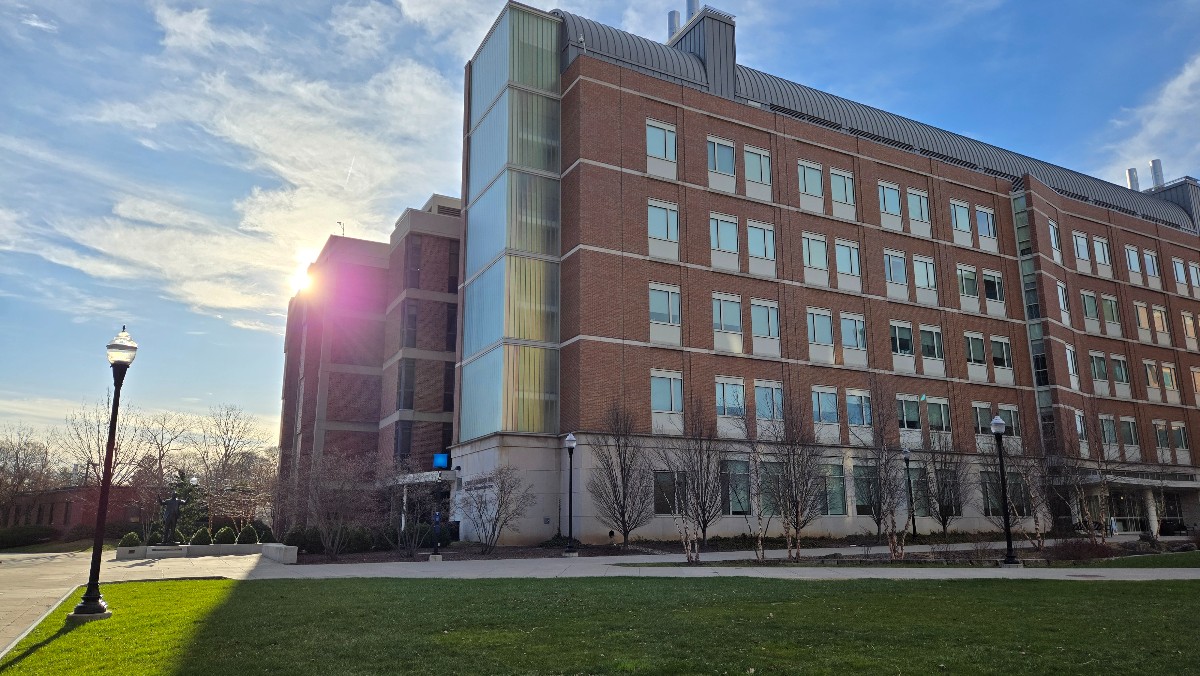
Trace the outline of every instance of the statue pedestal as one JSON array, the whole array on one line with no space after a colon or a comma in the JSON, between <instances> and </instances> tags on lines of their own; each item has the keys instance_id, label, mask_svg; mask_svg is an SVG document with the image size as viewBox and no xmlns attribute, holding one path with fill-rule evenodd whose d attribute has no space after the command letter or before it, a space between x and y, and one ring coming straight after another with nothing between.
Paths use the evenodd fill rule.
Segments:
<instances>
[{"instance_id":1,"label":"statue pedestal","mask_svg":"<svg viewBox=\"0 0 1200 676\"><path fill-rule=\"evenodd\" d=\"M187 551L185 546L181 545L157 545L146 547L145 558L173 558L177 557L182 558L187 556Z\"/></svg>"}]
</instances>

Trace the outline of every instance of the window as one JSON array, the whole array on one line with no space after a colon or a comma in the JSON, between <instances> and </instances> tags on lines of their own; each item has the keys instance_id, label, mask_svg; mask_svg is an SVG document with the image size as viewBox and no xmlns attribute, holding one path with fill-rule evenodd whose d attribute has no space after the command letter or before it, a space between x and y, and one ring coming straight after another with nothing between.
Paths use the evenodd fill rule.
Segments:
<instances>
[{"instance_id":1,"label":"window","mask_svg":"<svg viewBox=\"0 0 1200 676\"><path fill-rule=\"evenodd\" d=\"M884 251L885 276L887 281L896 284L907 284L905 257L904 252Z\"/></svg>"},{"instance_id":2,"label":"window","mask_svg":"<svg viewBox=\"0 0 1200 676\"><path fill-rule=\"evenodd\" d=\"M1185 425L1183 422L1173 422L1170 426L1175 447L1180 450L1186 450L1190 448Z\"/></svg>"},{"instance_id":3,"label":"window","mask_svg":"<svg viewBox=\"0 0 1200 676\"><path fill-rule=\"evenodd\" d=\"M813 418L814 423L838 423L837 397L835 388L817 387L813 387L812 394Z\"/></svg>"},{"instance_id":4,"label":"window","mask_svg":"<svg viewBox=\"0 0 1200 676\"><path fill-rule=\"evenodd\" d=\"M414 406L415 383L416 377L415 371L416 367L416 360L411 358L401 359L398 366L398 395L397 399L398 403L397 408L405 410L412 410Z\"/></svg>"},{"instance_id":5,"label":"window","mask_svg":"<svg viewBox=\"0 0 1200 676\"><path fill-rule=\"evenodd\" d=\"M1078 377L1078 371L1075 347L1067 345L1065 349L1068 374L1074 379Z\"/></svg>"},{"instance_id":6,"label":"window","mask_svg":"<svg viewBox=\"0 0 1200 676\"><path fill-rule=\"evenodd\" d=\"M982 275L983 279L984 293L987 300L997 302L1003 303L1005 299L1003 280L1001 274L997 272L984 270Z\"/></svg>"},{"instance_id":7,"label":"window","mask_svg":"<svg viewBox=\"0 0 1200 676\"><path fill-rule=\"evenodd\" d=\"M1088 241L1087 235L1079 232L1073 232L1072 235L1075 255L1077 260L1090 260Z\"/></svg>"},{"instance_id":8,"label":"window","mask_svg":"<svg viewBox=\"0 0 1200 676\"><path fill-rule=\"evenodd\" d=\"M906 323L892 322L890 325L890 332L892 353L898 355L906 355L910 356L914 354L913 339L911 325Z\"/></svg>"},{"instance_id":9,"label":"window","mask_svg":"<svg viewBox=\"0 0 1200 676\"><path fill-rule=\"evenodd\" d=\"M675 514L679 513L679 504L682 500L682 494L686 486L686 476L684 472L661 471L654 471L654 508L655 514L662 515Z\"/></svg>"},{"instance_id":10,"label":"window","mask_svg":"<svg viewBox=\"0 0 1200 676\"><path fill-rule=\"evenodd\" d=\"M984 341L982 335L976 334L964 334L965 352L968 364L984 365L986 362L984 348Z\"/></svg>"},{"instance_id":11,"label":"window","mask_svg":"<svg viewBox=\"0 0 1200 676\"><path fill-rule=\"evenodd\" d=\"M647 119L646 136L647 155L672 162L676 162L676 132L673 126Z\"/></svg>"},{"instance_id":12,"label":"window","mask_svg":"<svg viewBox=\"0 0 1200 676\"><path fill-rule=\"evenodd\" d=\"M1095 294L1087 291L1081 292L1083 312L1085 318L1096 320L1099 318L1099 308Z\"/></svg>"},{"instance_id":13,"label":"window","mask_svg":"<svg viewBox=\"0 0 1200 676\"><path fill-rule=\"evenodd\" d=\"M910 189L907 194L909 214L911 220L929 223L928 200L926 193Z\"/></svg>"},{"instance_id":14,"label":"window","mask_svg":"<svg viewBox=\"0 0 1200 676\"><path fill-rule=\"evenodd\" d=\"M1194 316L1190 313L1183 313L1181 314L1185 337L1195 339L1197 336Z\"/></svg>"},{"instance_id":15,"label":"window","mask_svg":"<svg viewBox=\"0 0 1200 676\"><path fill-rule=\"evenodd\" d=\"M1103 353L1090 353L1089 357L1093 381L1108 381L1108 376L1107 361Z\"/></svg>"},{"instance_id":16,"label":"window","mask_svg":"<svg viewBox=\"0 0 1200 676\"><path fill-rule=\"evenodd\" d=\"M748 222L747 234L748 240L748 252L749 256L762 259L775 260L776 256L775 249L775 234L772 226L755 222Z\"/></svg>"},{"instance_id":17,"label":"window","mask_svg":"<svg viewBox=\"0 0 1200 676\"><path fill-rule=\"evenodd\" d=\"M858 244L839 240L835 243L835 251L837 270L838 274L844 274L854 276L860 276L859 251Z\"/></svg>"},{"instance_id":18,"label":"window","mask_svg":"<svg viewBox=\"0 0 1200 676\"><path fill-rule=\"evenodd\" d=\"M1130 273L1140 273L1141 269L1139 253L1136 247L1130 246L1126 246L1125 249L1127 266Z\"/></svg>"},{"instance_id":19,"label":"window","mask_svg":"<svg viewBox=\"0 0 1200 676\"><path fill-rule=\"evenodd\" d=\"M932 259L915 256L913 257L914 277L915 285L919 288L936 289L936 274L934 261Z\"/></svg>"},{"instance_id":20,"label":"window","mask_svg":"<svg viewBox=\"0 0 1200 676\"><path fill-rule=\"evenodd\" d=\"M457 349L458 327L458 305L455 303L446 304L445 325L445 350L452 352Z\"/></svg>"},{"instance_id":21,"label":"window","mask_svg":"<svg viewBox=\"0 0 1200 676\"><path fill-rule=\"evenodd\" d=\"M418 302L414 299L409 298L403 301L403 318L402 347L416 347L417 342L418 322Z\"/></svg>"},{"instance_id":22,"label":"window","mask_svg":"<svg viewBox=\"0 0 1200 676\"><path fill-rule=\"evenodd\" d=\"M1145 271L1148 276L1159 277L1161 276L1157 254L1149 250L1144 250L1143 255L1145 263Z\"/></svg>"},{"instance_id":23,"label":"window","mask_svg":"<svg viewBox=\"0 0 1200 676\"><path fill-rule=\"evenodd\" d=\"M651 371L651 403L653 412L678 413L683 412L682 382L682 374L677 372L661 371Z\"/></svg>"},{"instance_id":24,"label":"window","mask_svg":"<svg viewBox=\"0 0 1200 676\"><path fill-rule=\"evenodd\" d=\"M398 460L409 458L411 452L413 424L412 420L402 420L397 422L394 434L394 457Z\"/></svg>"},{"instance_id":25,"label":"window","mask_svg":"<svg viewBox=\"0 0 1200 676\"><path fill-rule=\"evenodd\" d=\"M734 160L734 147L731 142L720 139L709 137L707 142L708 158L708 171L729 175L735 175Z\"/></svg>"},{"instance_id":26,"label":"window","mask_svg":"<svg viewBox=\"0 0 1200 676\"><path fill-rule=\"evenodd\" d=\"M447 293L456 293L458 289L460 261L460 245L458 241L451 241L449 246L448 259Z\"/></svg>"},{"instance_id":27,"label":"window","mask_svg":"<svg viewBox=\"0 0 1200 676\"><path fill-rule=\"evenodd\" d=\"M419 288L420 284L420 276L422 252L422 236L413 234L408 236L408 244L405 254L406 276L406 287L411 288Z\"/></svg>"},{"instance_id":28,"label":"window","mask_svg":"<svg viewBox=\"0 0 1200 676\"><path fill-rule=\"evenodd\" d=\"M846 515L847 509L845 491L845 483L844 468L840 465L824 465L825 478L825 495L822 507L822 515Z\"/></svg>"},{"instance_id":29,"label":"window","mask_svg":"<svg viewBox=\"0 0 1200 676\"><path fill-rule=\"evenodd\" d=\"M1130 377L1127 362L1124 356L1110 355L1113 379L1115 383L1130 384Z\"/></svg>"},{"instance_id":30,"label":"window","mask_svg":"<svg viewBox=\"0 0 1200 676\"><path fill-rule=\"evenodd\" d=\"M744 386L740 379L718 377L716 383L716 407L718 416L740 416L744 414Z\"/></svg>"},{"instance_id":31,"label":"window","mask_svg":"<svg viewBox=\"0 0 1200 676\"><path fill-rule=\"evenodd\" d=\"M828 310L809 308L807 312L808 334L809 344L833 345L832 320L832 313Z\"/></svg>"},{"instance_id":32,"label":"window","mask_svg":"<svg viewBox=\"0 0 1200 676\"><path fill-rule=\"evenodd\" d=\"M944 352L942 336L940 327L926 326L920 326L921 351L923 359L936 359L940 360L944 359Z\"/></svg>"},{"instance_id":33,"label":"window","mask_svg":"<svg viewBox=\"0 0 1200 676\"><path fill-rule=\"evenodd\" d=\"M978 297L978 282L975 268L960 265L957 269L957 275L960 295L968 297Z\"/></svg>"},{"instance_id":34,"label":"window","mask_svg":"<svg viewBox=\"0 0 1200 676\"><path fill-rule=\"evenodd\" d=\"M983 495L984 511L985 517L1002 517L1004 512L999 473L994 471L981 471L981 486ZM1009 507L1011 512L1021 517L1028 516L1030 512L1030 503L1028 491L1019 473L1009 471L1007 475L1007 483L1009 495Z\"/></svg>"},{"instance_id":35,"label":"window","mask_svg":"<svg viewBox=\"0 0 1200 676\"><path fill-rule=\"evenodd\" d=\"M1119 322L1119 315L1117 301L1116 297L1108 296L1101 296L1101 306L1103 317L1106 322L1116 323Z\"/></svg>"},{"instance_id":36,"label":"window","mask_svg":"<svg viewBox=\"0 0 1200 676\"><path fill-rule=\"evenodd\" d=\"M1008 338L992 336L991 341L992 360L994 368L1012 369L1013 362L1010 342Z\"/></svg>"},{"instance_id":37,"label":"window","mask_svg":"<svg viewBox=\"0 0 1200 676\"><path fill-rule=\"evenodd\" d=\"M1169 324L1165 308L1154 306L1152 310L1152 317L1154 330L1159 333L1169 333Z\"/></svg>"},{"instance_id":38,"label":"window","mask_svg":"<svg viewBox=\"0 0 1200 676\"><path fill-rule=\"evenodd\" d=\"M750 495L749 472L749 462L744 460L727 460L722 460L722 470L721 475L723 502L723 513L727 515L746 515L750 513L751 500Z\"/></svg>"},{"instance_id":39,"label":"window","mask_svg":"<svg viewBox=\"0 0 1200 676\"><path fill-rule=\"evenodd\" d=\"M741 333L741 322L740 311L741 305L739 296L733 296L725 294L714 294L712 299L713 307L713 330L736 333Z\"/></svg>"},{"instance_id":40,"label":"window","mask_svg":"<svg viewBox=\"0 0 1200 676\"><path fill-rule=\"evenodd\" d=\"M443 372L443 411L454 411L454 406L455 368L454 362L445 362Z\"/></svg>"},{"instance_id":41,"label":"window","mask_svg":"<svg viewBox=\"0 0 1200 676\"><path fill-rule=\"evenodd\" d=\"M648 234L650 238L678 243L678 213L676 205L664 202L650 201L648 205ZM736 224L733 224L734 239L736 242Z\"/></svg>"},{"instance_id":42,"label":"window","mask_svg":"<svg viewBox=\"0 0 1200 676\"><path fill-rule=\"evenodd\" d=\"M1176 283L1181 284L1187 284L1187 277L1184 263L1181 259L1173 258L1172 263L1173 272Z\"/></svg>"},{"instance_id":43,"label":"window","mask_svg":"<svg viewBox=\"0 0 1200 676\"><path fill-rule=\"evenodd\" d=\"M992 210L982 207L976 206L976 217L979 235L982 237L996 239L995 218Z\"/></svg>"},{"instance_id":44,"label":"window","mask_svg":"<svg viewBox=\"0 0 1200 676\"><path fill-rule=\"evenodd\" d=\"M865 328L865 319L860 315L856 315L841 313L841 328L842 344L844 348L857 349L866 349Z\"/></svg>"},{"instance_id":45,"label":"window","mask_svg":"<svg viewBox=\"0 0 1200 676\"><path fill-rule=\"evenodd\" d=\"M1121 418L1119 428L1122 444L1126 446L1134 447L1138 446L1138 438L1136 424L1135 420L1127 418Z\"/></svg>"},{"instance_id":46,"label":"window","mask_svg":"<svg viewBox=\"0 0 1200 676\"><path fill-rule=\"evenodd\" d=\"M760 420L783 420L783 405L782 384L774 381L755 381L755 396L756 418Z\"/></svg>"},{"instance_id":47,"label":"window","mask_svg":"<svg viewBox=\"0 0 1200 676\"><path fill-rule=\"evenodd\" d=\"M841 170L831 169L831 194L833 201L844 204L851 205L855 205L854 192L854 183L852 174Z\"/></svg>"},{"instance_id":48,"label":"window","mask_svg":"<svg viewBox=\"0 0 1200 676\"><path fill-rule=\"evenodd\" d=\"M871 403L871 397L869 392L860 390L847 390L846 399L847 404L848 424L852 426L868 426L872 424Z\"/></svg>"},{"instance_id":49,"label":"window","mask_svg":"<svg viewBox=\"0 0 1200 676\"><path fill-rule=\"evenodd\" d=\"M1156 363L1152 361L1143 362L1148 388L1156 388L1156 389L1160 387L1160 381L1158 367Z\"/></svg>"},{"instance_id":50,"label":"window","mask_svg":"<svg viewBox=\"0 0 1200 676\"><path fill-rule=\"evenodd\" d=\"M1168 428L1166 421L1156 420L1151 422L1155 432L1156 447L1162 449L1170 449L1170 440Z\"/></svg>"},{"instance_id":51,"label":"window","mask_svg":"<svg viewBox=\"0 0 1200 676\"><path fill-rule=\"evenodd\" d=\"M900 216L900 194L898 186L881 182L878 184L880 212Z\"/></svg>"},{"instance_id":52,"label":"window","mask_svg":"<svg viewBox=\"0 0 1200 676\"><path fill-rule=\"evenodd\" d=\"M710 245L711 249L733 253L738 253L737 230L737 221L731 217L713 214L710 218Z\"/></svg>"},{"instance_id":53,"label":"window","mask_svg":"<svg viewBox=\"0 0 1200 676\"><path fill-rule=\"evenodd\" d=\"M1200 287L1200 264L1193 262L1188 263L1189 276L1193 287Z\"/></svg>"},{"instance_id":54,"label":"window","mask_svg":"<svg viewBox=\"0 0 1200 676\"><path fill-rule=\"evenodd\" d=\"M744 154L746 169L746 176L747 180L762 184L771 185L770 157L768 151L746 146ZM733 173L731 171L723 173Z\"/></svg>"},{"instance_id":55,"label":"window","mask_svg":"<svg viewBox=\"0 0 1200 676\"><path fill-rule=\"evenodd\" d=\"M1138 328L1141 329L1149 330L1150 326L1149 309L1144 303L1135 302L1135 316Z\"/></svg>"},{"instance_id":56,"label":"window","mask_svg":"<svg viewBox=\"0 0 1200 676\"><path fill-rule=\"evenodd\" d=\"M768 338L779 338L778 304L774 301L752 300L751 305L752 332L754 336Z\"/></svg>"},{"instance_id":57,"label":"window","mask_svg":"<svg viewBox=\"0 0 1200 676\"><path fill-rule=\"evenodd\" d=\"M853 469L856 503L856 516L879 516L882 512L881 502L882 498L877 467L870 465L855 465Z\"/></svg>"},{"instance_id":58,"label":"window","mask_svg":"<svg viewBox=\"0 0 1200 676\"><path fill-rule=\"evenodd\" d=\"M1174 365L1167 364L1163 364L1161 370L1162 382L1164 389L1176 391L1179 390L1176 369Z\"/></svg>"},{"instance_id":59,"label":"window","mask_svg":"<svg viewBox=\"0 0 1200 676\"><path fill-rule=\"evenodd\" d=\"M1087 430L1085 422L1085 418L1082 412L1076 411L1074 413L1075 429L1078 441L1083 442L1088 442L1088 437Z\"/></svg>"},{"instance_id":60,"label":"window","mask_svg":"<svg viewBox=\"0 0 1200 676\"><path fill-rule=\"evenodd\" d=\"M681 325L680 300L680 292L678 287L651 283L649 289L649 322L677 326Z\"/></svg>"},{"instance_id":61,"label":"window","mask_svg":"<svg viewBox=\"0 0 1200 676\"><path fill-rule=\"evenodd\" d=\"M822 183L822 169L821 165L811 163L801 160L798 164L799 186L802 193L813 196L820 197L823 195Z\"/></svg>"},{"instance_id":62,"label":"window","mask_svg":"<svg viewBox=\"0 0 1200 676\"><path fill-rule=\"evenodd\" d=\"M929 398L927 402L927 415L929 423L929 428L931 432L951 432L950 408L948 402L949 401Z\"/></svg>"},{"instance_id":63,"label":"window","mask_svg":"<svg viewBox=\"0 0 1200 676\"><path fill-rule=\"evenodd\" d=\"M900 429L911 429L918 430L921 428L918 397L910 395L897 395L897 413L898 425Z\"/></svg>"},{"instance_id":64,"label":"window","mask_svg":"<svg viewBox=\"0 0 1200 676\"><path fill-rule=\"evenodd\" d=\"M441 428L441 449L446 452L453 445L453 423L442 423Z\"/></svg>"},{"instance_id":65,"label":"window","mask_svg":"<svg viewBox=\"0 0 1200 676\"><path fill-rule=\"evenodd\" d=\"M1102 443L1111 445L1117 443L1117 430L1115 420L1110 416L1100 416L1101 439Z\"/></svg>"},{"instance_id":66,"label":"window","mask_svg":"<svg viewBox=\"0 0 1200 676\"><path fill-rule=\"evenodd\" d=\"M1069 313L1069 300L1066 283L1061 282L1057 282L1056 286L1060 311L1065 313Z\"/></svg>"},{"instance_id":67,"label":"window","mask_svg":"<svg viewBox=\"0 0 1200 676\"><path fill-rule=\"evenodd\" d=\"M1061 242L1059 226L1053 221L1049 221L1048 226L1049 224L1050 243L1053 251L1061 253Z\"/></svg>"},{"instance_id":68,"label":"window","mask_svg":"<svg viewBox=\"0 0 1200 676\"><path fill-rule=\"evenodd\" d=\"M992 418L991 405L986 403L974 402L972 406L975 425L975 433L980 435L985 434L991 434L991 430L990 426Z\"/></svg>"},{"instance_id":69,"label":"window","mask_svg":"<svg viewBox=\"0 0 1200 676\"><path fill-rule=\"evenodd\" d=\"M965 203L951 202L951 208L952 224L954 229L965 232L970 232L971 230L969 206Z\"/></svg>"},{"instance_id":70,"label":"window","mask_svg":"<svg viewBox=\"0 0 1200 676\"><path fill-rule=\"evenodd\" d=\"M1107 239L1097 238L1093 238L1093 251L1094 249L1097 264L1106 266L1111 265L1111 253Z\"/></svg>"},{"instance_id":71,"label":"window","mask_svg":"<svg viewBox=\"0 0 1200 676\"><path fill-rule=\"evenodd\" d=\"M806 232L802 236L802 247L803 263L805 267L823 270L827 270L827 248L825 236Z\"/></svg>"}]
</instances>

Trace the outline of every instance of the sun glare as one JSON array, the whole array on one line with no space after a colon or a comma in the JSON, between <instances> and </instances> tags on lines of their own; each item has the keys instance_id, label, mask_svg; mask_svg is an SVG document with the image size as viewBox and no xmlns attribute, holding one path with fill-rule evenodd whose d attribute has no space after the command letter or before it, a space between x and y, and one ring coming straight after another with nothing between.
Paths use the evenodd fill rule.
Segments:
<instances>
[{"instance_id":1,"label":"sun glare","mask_svg":"<svg viewBox=\"0 0 1200 676\"><path fill-rule=\"evenodd\" d=\"M307 271L307 265L305 265L294 273L290 280L293 293L299 293L308 289L311 284L311 279Z\"/></svg>"}]
</instances>

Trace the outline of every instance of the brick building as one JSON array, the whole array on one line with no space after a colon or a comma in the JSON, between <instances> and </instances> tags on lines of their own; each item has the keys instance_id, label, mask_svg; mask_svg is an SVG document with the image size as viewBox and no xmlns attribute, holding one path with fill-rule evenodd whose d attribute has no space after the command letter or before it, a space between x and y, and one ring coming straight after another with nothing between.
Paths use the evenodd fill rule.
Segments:
<instances>
[{"instance_id":1,"label":"brick building","mask_svg":"<svg viewBox=\"0 0 1200 676\"><path fill-rule=\"evenodd\" d=\"M465 245L458 429L453 459L466 480L503 462L523 467L539 498L513 540L538 541L566 528L567 459L561 440L570 431L581 439L574 461L575 534L590 540L607 538L584 486L594 463L588 447L611 401L625 406L651 444L699 419L727 439L740 435L734 420L745 411L763 431L788 403L803 409L827 455L827 501L811 531L846 535L874 528L863 513L862 448L873 445L911 449L918 476L929 448L940 445L974 457L995 448L987 425L997 414L1008 423L1008 452L1100 460L1122 528L1163 520L1200 522L1191 436L1200 423L1200 363L1195 324L1200 308L1200 184L1188 177L1141 193L737 65L734 18L705 7L663 44L559 10L548 13L510 2L466 69L464 144ZM977 493L956 528L991 529L987 469L977 466ZM727 506L743 502L745 464L734 444L726 462ZM744 516L729 506L710 534L745 532ZM652 538L673 534L671 518L664 513L636 534ZM1079 518L1078 505L1061 505L1060 520ZM918 528L936 527L918 508Z\"/></svg>"},{"instance_id":2,"label":"brick building","mask_svg":"<svg viewBox=\"0 0 1200 676\"><path fill-rule=\"evenodd\" d=\"M64 534L78 526L94 527L99 493L98 486L76 486L66 486L38 492L18 494L7 509L0 510L0 528L27 525L51 526ZM141 521L141 514L137 504L135 489L129 486L113 485L110 491L107 521L109 525L123 523L129 524L129 530L136 530Z\"/></svg>"},{"instance_id":3,"label":"brick building","mask_svg":"<svg viewBox=\"0 0 1200 676\"><path fill-rule=\"evenodd\" d=\"M389 243L331 236L309 271L310 286L290 300L285 339L285 361L280 439L282 478L303 487L314 459L329 453L378 456L381 471L390 472L396 466L429 469L433 455L451 443L455 354L458 320L458 279L461 226L458 200L434 194L420 210L407 209L397 221Z\"/></svg>"}]
</instances>

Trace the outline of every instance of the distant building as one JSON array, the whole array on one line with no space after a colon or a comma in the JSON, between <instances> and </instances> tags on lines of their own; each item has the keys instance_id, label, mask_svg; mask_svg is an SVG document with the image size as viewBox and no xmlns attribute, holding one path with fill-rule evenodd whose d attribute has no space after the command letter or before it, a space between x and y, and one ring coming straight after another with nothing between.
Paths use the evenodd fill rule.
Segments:
<instances>
[{"instance_id":1,"label":"distant building","mask_svg":"<svg viewBox=\"0 0 1200 676\"><path fill-rule=\"evenodd\" d=\"M452 442L461 224L459 200L434 194L420 210L407 209L397 221L389 242L376 242L332 235L309 270L310 286L290 300L285 338L285 360L280 439L282 478L293 485L305 485L314 459L328 453L377 456L381 471L389 472L399 464L428 470L434 453L443 452Z\"/></svg>"},{"instance_id":2,"label":"distant building","mask_svg":"<svg viewBox=\"0 0 1200 676\"><path fill-rule=\"evenodd\" d=\"M65 533L76 526L92 527L95 523L99 490L97 486L70 486L32 493L18 494L10 507L0 514L0 528L22 525L42 525L52 527ZM136 499L136 491L133 487L113 485L110 491L107 524L129 523L129 530L138 530L142 518Z\"/></svg>"}]
</instances>

